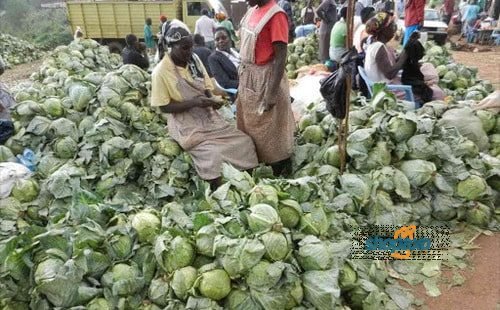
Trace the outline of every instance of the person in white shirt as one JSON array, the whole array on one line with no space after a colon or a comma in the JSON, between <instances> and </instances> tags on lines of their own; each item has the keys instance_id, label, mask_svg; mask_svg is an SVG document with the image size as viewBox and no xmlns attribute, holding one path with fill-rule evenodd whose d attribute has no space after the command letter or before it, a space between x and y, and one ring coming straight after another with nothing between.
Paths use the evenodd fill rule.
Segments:
<instances>
[{"instance_id":1,"label":"person in white shirt","mask_svg":"<svg viewBox=\"0 0 500 310\"><path fill-rule=\"evenodd\" d=\"M372 7L366 7L368 8L364 8L361 12L361 23L356 29L353 35L353 43L359 53L363 52L364 51L363 44L364 39L368 37L365 24L370 19L375 15L375 9Z\"/></svg>"},{"instance_id":2,"label":"person in white shirt","mask_svg":"<svg viewBox=\"0 0 500 310\"><path fill-rule=\"evenodd\" d=\"M205 40L205 46L214 51L215 47L214 34L217 25L215 21L209 17L209 13L207 9L204 9L201 11L202 15L196 22L195 25L195 34L199 34L203 36Z\"/></svg>"}]
</instances>

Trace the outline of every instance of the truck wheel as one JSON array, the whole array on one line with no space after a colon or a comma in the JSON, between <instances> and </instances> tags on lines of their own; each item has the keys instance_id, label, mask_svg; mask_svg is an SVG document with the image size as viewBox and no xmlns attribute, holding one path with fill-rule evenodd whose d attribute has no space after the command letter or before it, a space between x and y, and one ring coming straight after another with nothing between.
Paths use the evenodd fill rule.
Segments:
<instances>
[{"instance_id":1,"label":"truck wheel","mask_svg":"<svg viewBox=\"0 0 500 310\"><path fill-rule=\"evenodd\" d=\"M123 50L123 46L120 42L114 41L107 43L109 49L111 53L121 54L122 50Z\"/></svg>"}]
</instances>

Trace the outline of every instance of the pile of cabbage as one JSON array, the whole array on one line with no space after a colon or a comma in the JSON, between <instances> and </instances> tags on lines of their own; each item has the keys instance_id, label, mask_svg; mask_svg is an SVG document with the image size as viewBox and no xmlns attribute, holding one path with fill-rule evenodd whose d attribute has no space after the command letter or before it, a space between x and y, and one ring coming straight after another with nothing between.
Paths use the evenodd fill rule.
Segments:
<instances>
[{"instance_id":1,"label":"pile of cabbage","mask_svg":"<svg viewBox=\"0 0 500 310\"><path fill-rule=\"evenodd\" d=\"M446 93L449 96L456 100L481 100L494 90L490 81L486 80L482 80L477 77L478 68L474 67L470 67L460 64L454 62L449 51L450 49L449 45L442 46L436 45L434 41L429 41L425 43L426 53L422 61L431 63L435 66L439 76L439 85Z\"/></svg>"},{"instance_id":2,"label":"pile of cabbage","mask_svg":"<svg viewBox=\"0 0 500 310\"><path fill-rule=\"evenodd\" d=\"M466 221L474 225L492 228L498 227L499 197L500 158L498 150L498 135L500 131L500 117L489 111L474 111L471 107L472 102L462 102L453 106L441 101L430 102L417 111L405 111L404 107L394 99L392 94L380 91L370 103L359 97L349 115L350 131L347 140L348 172L337 178L340 157L336 139L337 121L323 110L314 108L300 119L299 126L301 133L295 153L295 177L325 175L324 186L332 185L332 189L326 193L333 202L339 199L338 193L349 194L346 212L354 216L365 213L368 222L379 225L389 225L399 222L417 221L426 225L456 221Z\"/></svg>"},{"instance_id":3,"label":"pile of cabbage","mask_svg":"<svg viewBox=\"0 0 500 310\"><path fill-rule=\"evenodd\" d=\"M293 43L288 44L288 55L286 68L287 72L288 79L294 79L298 76L296 71L302 67L319 63L317 50L318 51L319 46L318 43L318 37L316 34L312 34L306 37L302 37L295 39Z\"/></svg>"},{"instance_id":4,"label":"pile of cabbage","mask_svg":"<svg viewBox=\"0 0 500 310\"><path fill-rule=\"evenodd\" d=\"M12 111L17 133L0 150L0 162L13 161L27 146L36 152L36 173L30 179L16 182L10 196L0 200L0 305L6 309L276 309L408 309L418 302L394 279L401 279L411 284L423 283L432 297L440 294L436 285L441 262L350 260L349 255L354 230L369 224L400 225L412 223L424 225L445 224L458 227L465 222L483 229L498 229L498 200L500 162L498 137L500 124L498 116L486 111L474 112L466 106L449 106L443 102L435 102L418 111L407 111L390 93L380 90L369 103L359 97L353 105L347 151L349 156L347 173L339 174L339 158L336 140L337 121L327 114L323 103L313 104L300 121L293 159L294 174L288 178L274 178L268 166L257 167L251 176L228 165L223 166L223 185L214 191L196 175L189 156L169 137L163 118L149 107L150 75L136 67L128 65L119 67L119 61L93 41L84 41L56 49L28 84L19 85L15 92L18 103ZM454 243L449 262L462 269L465 243L453 237ZM110 63L98 61L107 54Z\"/></svg>"},{"instance_id":5,"label":"pile of cabbage","mask_svg":"<svg viewBox=\"0 0 500 310\"><path fill-rule=\"evenodd\" d=\"M40 48L28 42L15 37L8 34L0 34L0 55L8 67L24 63L28 63L41 58L45 54L40 49Z\"/></svg>"}]
</instances>

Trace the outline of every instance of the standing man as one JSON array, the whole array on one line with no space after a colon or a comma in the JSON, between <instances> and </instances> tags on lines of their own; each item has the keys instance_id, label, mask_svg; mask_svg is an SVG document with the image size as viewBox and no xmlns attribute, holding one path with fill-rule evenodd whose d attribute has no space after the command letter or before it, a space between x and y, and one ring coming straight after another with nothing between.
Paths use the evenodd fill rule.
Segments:
<instances>
[{"instance_id":1,"label":"standing man","mask_svg":"<svg viewBox=\"0 0 500 310\"><path fill-rule=\"evenodd\" d=\"M414 31L418 31L423 26L424 20L425 0L406 0L405 9L405 31L403 43L403 46L405 46L409 39L411 35Z\"/></svg>"},{"instance_id":2,"label":"standing man","mask_svg":"<svg viewBox=\"0 0 500 310\"><path fill-rule=\"evenodd\" d=\"M321 23L319 31L319 58L322 63L330 59L329 58L330 37L333 26L337 20L337 11L336 6L334 0L323 0L323 1L316 11L317 16L321 19Z\"/></svg>"},{"instance_id":3,"label":"standing man","mask_svg":"<svg viewBox=\"0 0 500 310\"><path fill-rule=\"evenodd\" d=\"M154 52L154 43L152 25L152 19L148 17L145 21L144 32L144 39L148 54L153 54Z\"/></svg>"},{"instance_id":4,"label":"standing man","mask_svg":"<svg viewBox=\"0 0 500 310\"><path fill-rule=\"evenodd\" d=\"M315 11L315 9L312 5L310 0L308 0L306 6L302 9L300 17L302 25L295 27L294 33L295 31L295 38L303 37L307 36L312 33L316 32L317 28L315 23L317 18Z\"/></svg>"},{"instance_id":5,"label":"standing man","mask_svg":"<svg viewBox=\"0 0 500 310\"><path fill-rule=\"evenodd\" d=\"M480 12L480 7L476 4L476 0L470 0L468 5L465 7L463 17L462 15L463 29L463 33L466 38L467 34L472 30Z\"/></svg>"},{"instance_id":6,"label":"standing man","mask_svg":"<svg viewBox=\"0 0 500 310\"><path fill-rule=\"evenodd\" d=\"M240 51L241 63L239 69L240 78L236 103L237 109L237 125L240 130L252 137L256 147L259 162L271 165L275 175L283 175L291 172L291 156L293 151L295 123L291 107L289 87L285 71L285 67L287 55L288 29L287 15L274 0L246 0L250 7L241 22L241 47Z\"/></svg>"},{"instance_id":7,"label":"standing man","mask_svg":"<svg viewBox=\"0 0 500 310\"><path fill-rule=\"evenodd\" d=\"M454 12L454 8L455 2L454 0L445 0L442 8L443 14L443 21L448 25Z\"/></svg>"},{"instance_id":8,"label":"standing man","mask_svg":"<svg viewBox=\"0 0 500 310\"><path fill-rule=\"evenodd\" d=\"M301 14L302 24L305 25L314 24L315 22L316 15L314 7L313 8L311 0L308 0L305 7L302 9Z\"/></svg>"},{"instance_id":9,"label":"standing man","mask_svg":"<svg viewBox=\"0 0 500 310\"><path fill-rule=\"evenodd\" d=\"M199 34L204 37L206 47L213 51L215 49L214 34L217 25L215 21L209 17L209 11L206 9L201 10L202 16L196 21L195 26L195 34Z\"/></svg>"}]
</instances>

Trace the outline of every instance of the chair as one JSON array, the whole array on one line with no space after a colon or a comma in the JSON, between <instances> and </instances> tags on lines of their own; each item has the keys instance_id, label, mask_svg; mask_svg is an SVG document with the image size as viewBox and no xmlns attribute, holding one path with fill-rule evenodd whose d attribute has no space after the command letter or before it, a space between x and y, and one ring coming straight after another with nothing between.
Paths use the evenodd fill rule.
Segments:
<instances>
[{"instance_id":1,"label":"chair","mask_svg":"<svg viewBox=\"0 0 500 310\"><path fill-rule=\"evenodd\" d=\"M403 91L405 94L405 100L408 101L415 103L415 101L411 86L407 85L406 85L387 84L386 86L388 90L395 91ZM358 72L367 85L367 87L371 96L373 96L373 89L374 82L369 79L364 68L362 66L358 66Z\"/></svg>"}]
</instances>

